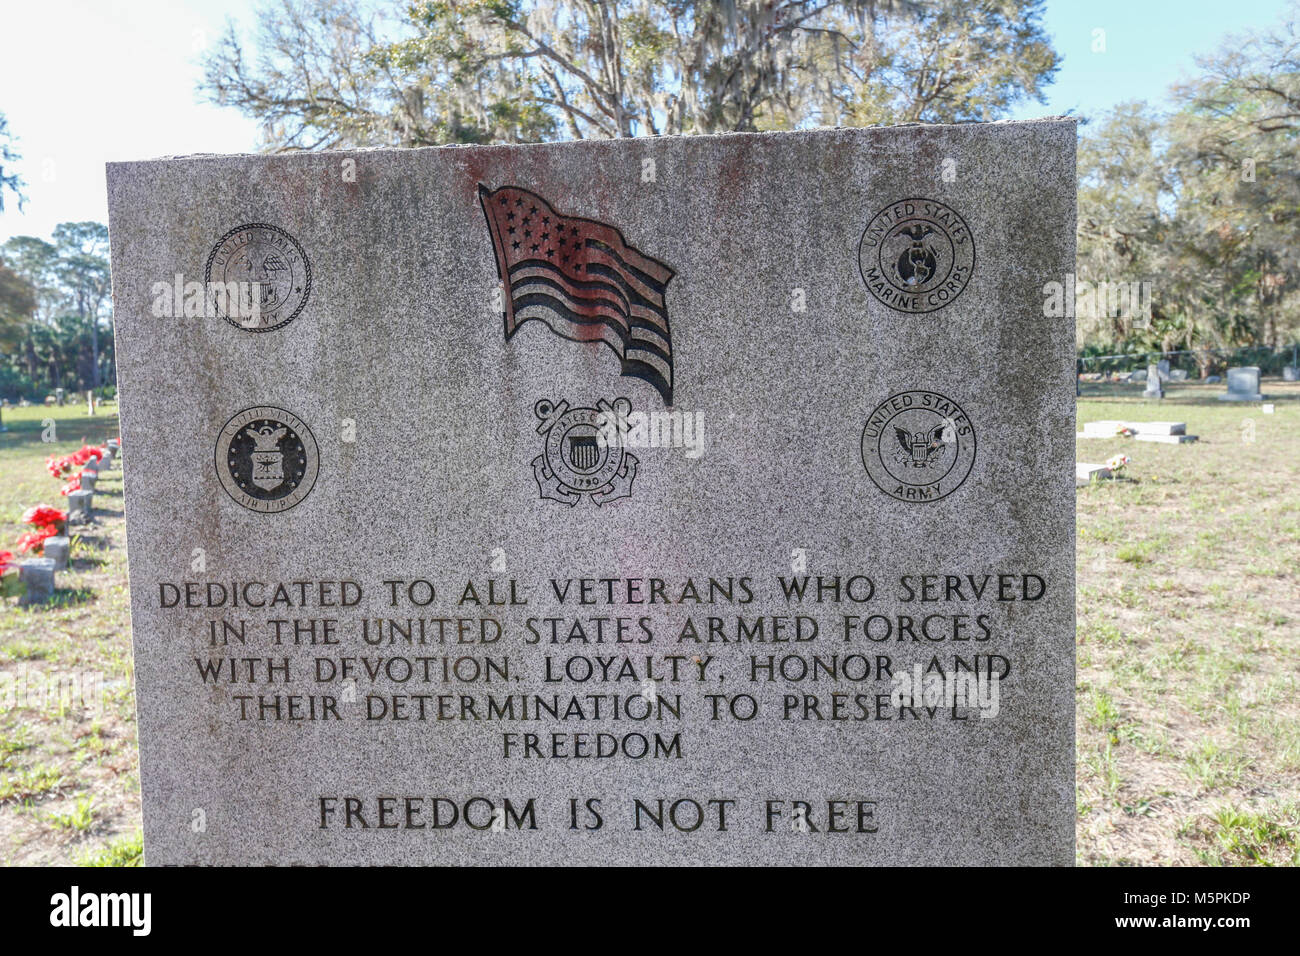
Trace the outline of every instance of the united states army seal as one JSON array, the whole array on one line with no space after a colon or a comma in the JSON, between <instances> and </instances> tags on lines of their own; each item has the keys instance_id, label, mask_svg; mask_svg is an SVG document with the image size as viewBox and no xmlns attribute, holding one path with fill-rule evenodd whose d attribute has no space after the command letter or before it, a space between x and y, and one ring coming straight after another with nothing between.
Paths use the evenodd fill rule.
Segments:
<instances>
[{"instance_id":1,"label":"united states army seal","mask_svg":"<svg viewBox=\"0 0 1300 956\"><path fill-rule=\"evenodd\" d=\"M221 485L234 500L245 508L262 513L278 513L290 509L306 497L315 483L319 469L319 453L313 434L302 420L286 410L271 406L258 406L241 411L229 420L219 433L215 451L215 466Z\"/></svg>"},{"instance_id":2,"label":"united states army seal","mask_svg":"<svg viewBox=\"0 0 1300 956\"><path fill-rule=\"evenodd\" d=\"M875 215L867 225L859 244L859 267L869 293L888 307L905 313L929 313L950 304L965 288L973 274L975 255L973 238L965 222L957 212L945 204L926 199L908 199L890 205Z\"/></svg>"},{"instance_id":3,"label":"united states army seal","mask_svg":"<svg viewBox=\"0 0 1300 956\"><path fill-rule=\"evenodd\" d=\"M621 423L625 422L632 405L627 398L618 398L611 402L601 399L595 408L570 408L566 401L553 402L544 398L535 404L534 412L539 420L537 431L545 436L543 453L532 460L532 465L541 498L575 505L586 495L598 506L617 499L630 496L639 461L626 450Z\"/></svg>"},{"instance_id":4,"label":"united states army seal","mask_svg":"<svg viewBox=\"0 0 1300 956\"><path fill-rule=\"evenodd\" d=\"M917 390L897 394L884 401L868 417L861 437L861 457L870 479L885 493L899 500L923 502L941 499L959 488L970 473L976 456L976 437L973 424L958 404L935 391Z\"/></svg>"},{"instance_id":5,"label":"united states army seal","mask_svg":"<svg viewBox=\"0 0 1300 956\"><path fill-rule=\"evenodd\" d=\"M226 233L212 250L205 265L204 287L210 291L215 283L221 283L227 291L224 301L228 302L233 294L249 297L248 287L256 282L257 297L255 309L219 307L220 316L238 328L254 332L269 332L286 326L300 314L307 302L312 284L310 264L301 246L293 236L276 226L262 223L240 225Z\"/></svg>"}]
</instances>

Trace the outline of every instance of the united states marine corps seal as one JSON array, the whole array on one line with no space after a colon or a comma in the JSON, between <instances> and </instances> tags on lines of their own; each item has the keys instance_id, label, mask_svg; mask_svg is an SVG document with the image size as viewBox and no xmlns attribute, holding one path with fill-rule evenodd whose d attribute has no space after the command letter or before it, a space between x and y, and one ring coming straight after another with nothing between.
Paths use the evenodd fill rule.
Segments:
<instances>
[{"instance_id":1,"label":"united states marine corps seal","mask_svg":"<svg viewBox=\"0 0 1300 956\"><path fill-rule=\"evenodd\" d=\"M312 279L309 261L297 240L279 227L263 223L252 223L239 226L226 233L212 250L205 265L204 288L211 289L213 283L223 283L226 289L237 289L229 283L248 284L257 283L257 310L233 310L227 306L219 309L221 316L238 328L254 332L269 332L286 326L301 313L310 294Z\"/></svg>"},{"instance_id":2,"label":"united states marine corps seal","mask_svg":"<svg viewBox=\"0 0 1300 956\"><path fill-rule=\"evenodd\" d=\"M286 410L271 406L258 406L241 411L229 420L219 434L215 451L215 464L220 483L230 496L243 507L262 513L280 513L293 507L310 493L318 474L319 460L317 444L310 430L302 420Z\"/></svg>"},{"instance_id":3,"label":"united states marine corps seal","mask_svg":"<svg viewBox=\"0 0 1300 956\"><path fill-rule=\"evenodd\" d=\"M859 244L859 267L867 287L873 296L890 308L907 313L927 313L948 305L963 291L973 274L974 262L974 242L966 223L954 210L942 203L925 199L910 199L893 204L877 213L867 225Z\"/></svg>"},{"instance_id":4,"label":"united states marine corps seal","mask_svg":"<svg viewBox=\"0 0 1300 956\"><path fill-rule=\"evenodd\" d=\"M632 405L627 398L617 398L612 403L602 399L595 408L570 408L563 399L557 403L544 399L535 404L534 411L539 421L537 432L545 436L544 452L531 461L541 498L575 505L586 495L599 506L617 499L630 496L638 465L637 459L625 450L620 422L625 422Z\"/></svg>"},{"instance_id":5,"label":"united states marine corps seal","mask_svg":"<svg viewBox=\"0 0 1300 956\"><path fill-rule=\"evenodd\" d=\"M959 405L937 392L918 390L896 394L880 404L868 417L861 439L861 456L869 476L880 489L894 498L905 501L933 501L945 497L963 484L972 469L976 454L976 438L973 425Z\"/></svg>"}]
</instances>

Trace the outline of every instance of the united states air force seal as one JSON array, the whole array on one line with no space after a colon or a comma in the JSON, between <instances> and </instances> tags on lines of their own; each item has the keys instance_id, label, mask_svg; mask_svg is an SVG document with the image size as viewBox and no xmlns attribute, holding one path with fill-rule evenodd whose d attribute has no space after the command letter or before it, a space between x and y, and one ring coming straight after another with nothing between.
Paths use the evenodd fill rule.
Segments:
<instances>
[{"instance_id":1,"label":"united states air force seal","mask_svg":"<svg viewBox=\"0 0 1300 956\"><path fill-rule=\"evenodd\" d=\"M303 309L310 294L312 279L309 261L297 240L278 226L262 223L240 225L226 233L211 251L205 267L204 287L211 290L213 283L229 283L257 284L258 298L256 313L232 317L229 307L221 310L222 317L238 328L255 332L267 332L284 327L296 318Z\"/></svg>"},{"instance_id":2,"label":"united states air force seal","mask_svg":"<svg viewBox=\"0 0 1300 956\"><path fill-rule=\"evenodd\" d=\"M907 199L893 204L877 213L866 226L859 245L859 266L867 288L876 299L893 309L909 313L927 313L948 305L963 291L973 274L975 253L972 235L963 218L948 205L927 199Z\"/></svg>"},{"instance_id":3,"label":"united states air force seal","mask_svg":"<svg viewBox=\"0 0 1300 956\"><path fill-rule=\"evenodd\" d=\"M586 495L598 505L630 496L638 465L637 459L626 451L621 423L626 421L631 404L627 398L617 398L612 402L601 399L595 408L570 408L565 401L554 402L544 399L535 403L534 412L540 421L536 431L545 436L543 453L532 460L532 465L541 498L575 505Z\"/></svg>"},{"instance_id":4,"label":"united states air force seal","mask_svg":"<svg viewBox=\"0 0 1300 956\"><path fill-rule=\"evenodd\" d=\"M215 465L220 482L234 500L249 510L266 513L279 513L292 508L310 492L318 475L319 457L317 445L311 431L301 419L286 410L271 406L258 406L241 411L229 420L219 434L215 451Z\"/></svg>"},{"instance_id":5,"label":"united states air force seal","mask_svg":"<svg viewBox=\"0 0 1300 956\"><path fill-rule=\"evenodd\" d=\"M880 489L894 498L905 501L934 501L952 493L965 481L973 466L976 454L976 438L973 424L958 404L937 392L918 390L896 394L883 402L868 417L861 439L861 456L869 476Z\"/></svg>"}]
</instances>

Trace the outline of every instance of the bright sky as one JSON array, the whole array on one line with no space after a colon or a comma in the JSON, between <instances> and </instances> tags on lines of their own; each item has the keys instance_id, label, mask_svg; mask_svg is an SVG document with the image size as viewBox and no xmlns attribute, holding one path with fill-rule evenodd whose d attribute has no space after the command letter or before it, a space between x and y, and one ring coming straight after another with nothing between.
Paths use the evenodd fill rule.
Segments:
<instances>
[{"instance_id":1,"label":"bright sky","mask_svg":"<svg viewBox=\"0 0 1300 956\"><path fill-rule=\"evenodd\" d=\"M48 238L56 223L91 219L107 222L103 166L106 162L200 152L247 152L255 148L255 125L234 111L199 104L195 93L202 50L222 32L227 15L248 26L255 0L30 0L6 5L0 64L0 103L23 158L16 168L26 180L28 201L22 214L9 196L0 219L0 242L22 233ZM1192 54L1213 51L1224 34L1274 25L1288 4L1281 0L1048 0L1046 24L1064 61L1046 105L1030 104L1015 111L1017 119L1073 111L1086 116L1127 99L1161 100L1168 85L1192 70ZM1105 52L1093 52L1095 29L1105 30Z\"/></svg>"}]
</instances>

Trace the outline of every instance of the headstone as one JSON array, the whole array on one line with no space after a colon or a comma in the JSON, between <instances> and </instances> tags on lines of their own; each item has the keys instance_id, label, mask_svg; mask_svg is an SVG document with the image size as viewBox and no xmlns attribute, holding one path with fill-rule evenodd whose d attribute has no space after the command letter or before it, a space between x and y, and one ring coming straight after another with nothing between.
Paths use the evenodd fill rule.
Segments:
<instances>
[{"instance_id":1,"label":"headstone","mask_svg":"<svg viewBox=\"0 0 1300 956\"><path fill-rule=\"evenodd\" d=\"M88 523L93 521L93 491L86 489L70 491L67 497L68 505L68 525Z\"/></svg>"},{"instance_id":2,"label":"headstone","mask_svg":"<svg viewBox=\"0 0 1300 956\"><path fill-rule=\"evenodd\" d=\"M1221 377L1217 375L1210 375L1205 377L1204 382L1207 384L1217 384L1222 381Z\"/></svg>"},{"instance_id":3,"label":"headstone","mask_svg":"<svg viewBox=\"0 0 1300 956\"><path fill-rule=\"evenodd\" d=\"M1112 477L1111 469L1107 466L1102 464L1076 463L1076 487L1086 486L1097 480L1108 479Z\"/></svg>"},{"instance_id":4,"label":"headstone","mask_svg":"<svg viewBox=\"0 0 1300 956\"><path fill-rule=\"evenodd\" d=\"M1183 434L1144 434L1140 433L1134 436L1135 440L1145 442L1171 444L1179 444L1192 443L1198 441L1198 436Z\"/></svg>"},{"instance_id":5,"label":"headstone","mask_svg":"<svg viewBox=\"0 0 1300 956\"><path fill-rule=\"evenodd\" d=\"M95 400L93 391L88 390L86 394L87 406L88 415L93 416L95 415Z\"/></svg>"},{"instance_id":6,"label":"headstone","mask_svg":"<svg viewBox=\"0 0 1300 956\"><path fill-rule=\"evenodd\" d=\"M1263 397L1260 391L1260 369L1255 367L1228 368L1227 377L1227 393L1218 396L1219 400L1234 401L1260 401Z\"/></svg>"},{"instance_id":7,"label":"headstone","mask_svg":"<svg viewBox=\"0 0 1300 956\"><path fill-rule=\"evenodd\" d=\"M1105 420L1085 423L1082 432L1077 433L1076 438L1095 439L1109 439L1119 437L1123 430L1131 431L1134 439L1141 441L1176 444L1194 442L1198 437L1187 435L1185 422L1133 422Z\"/></svg>"},{"instance_id":8,"label":"headstone","mask_svg":"<svg viewBox=\"0 0 1300 956\"><path fill-rule=\"evenodd\" d=\"M1128 381L1132 383L1143 383L1147 381L1148 375L1148 369L1141 369L1129 373Z\"/></svg>"},{"instance_id":9,"label":"headstone","mask_svg":"<svg viewBox=\"0 0 1300 956\"><path fill-rule=\"evenodd\" d=\"M48 603L52 597L55 587L56 562L48 558L31 558L18 563L20 580L26 589L19 602L22 606Z\"/></svg>"},{"instance_id":10,"label":"headstone","mask_svg":"<svg viewBox=\"0 0 1300 956\"><path fill-rule=\"evenodd\" d=\"M90 469L84 469L81 473L79 479L79 486L81 490L93 492L97 482L98 472Z\"/></svg>"},{"instance_id":11,"label":"headstone","mask_svg":"<svg viewBox=\"0 0 1300 956\"><path fill-rule=\"evenodd\" d=\"M1273 414L1275 410L1275 407L1273 403L1264 403L1261 407L1262 413L1267 414Z\"/></svg>"},{"instance_id":12,"label":"headstone","mask_svg":"<svg viewBox=\"0 0 1300 956\"><path fill-rule=\"evenodd\" d=\"M1144 398L1148 398L1163 399L1162 378L1157 365L1151 365L1148 369L1146 380L1146 387L1144 393Z\"/></svg>"},{"instance_id":13,"label":"headstone","mask_svg":"<svg viewBox=\"0 0 1300 956\"><path fill-rule=\"evenodd\" d=\"M1129 423L1121 421L1109 420L1089 422L1083 425L1083 430L1080 437L1109 439L1119 437L1121 430L1129 427Z\"/></svg>"},{"instance_id":14,"label":"headstone","mask_svg":"<svg viewBox=\"0 0 1300 956\"><path fill-rule=\"evenodd\" d=\"M62 388L56 388L54 391L57 404L61 406L64 404L65 389Z\"/></svg>"},{"instance_id":15,"label":"headstone","mask_svg":"<svg viewBox=\"0 0 1300 956\"><path fill-rule=\"evenodd\" d=\"M65 534L48 538L44 541L42 552L44 557L53 561L55 570L62 570L67 569L70 549L70 540Z\"/></svg>"},{"instance_id":16,"label":"headstone","mask_svg":"<svg viewBox=\"0 0 1300 956\"><path fill-rule=\"evenodd\" d=\"M1283 368L1282 375L1284 381L1289 382L1293 382L1300 381L1300 369L1293 365L1288 365Z\"/></svg>"},{"instance_id":17,"label":"headstone","mask_svg":"<svg viewBox=\"0 0 1300 956\"><path fill-rule=\"evenodd\" d=\"M1187 370L1180 368L1174 368L1169 371L1168 378L1170 382L1180 382L1187 381L1189 377L1189 374Z\"/></svg>"},{"instance_id":18,"label":"headstone","mask_svg":"<svg viewBox=\"0 0 1300 956\"><path fill-rule=\"evenodd\" d=\"M527 146L203 157L110 165L108 174L123 441L133 453L126 505L146 858L152 865L206 863L1064 864L1074 861L1073 319L1043 319L1044 283L1065 284L1074 271L1075 124L1058 121L630 140ZM182 279L261 282L260 313L175 319L156 315L154 286ZM958 673L983 674L984 710L942 700ZM964 172L940 184L936 156ZM944 673L929 679L930 710L912 679Z\"/></svg>"},{"instance_id":19,"label":"headstone","mask_svg":"<svg viewBox=\"0 0 1300 956\"><path fill-rule=\"evenodd\" d=\"M1171 376L1170 363L1168 359L1160 359L1157 364L1157 372L1161 383L1169 381Z\"/></svg>"},{"instance_id":20,"label":"headstone","mask_svg":"<svg viewBox=\"0 0 1300 956\"><path fill-rule=\"evenodd\" d=\"M1184 435L1186 431L1186 424L1182 422L1127 422L1126 424L1139 436L1171 436Z\"/></svg>"}]
</instances>

